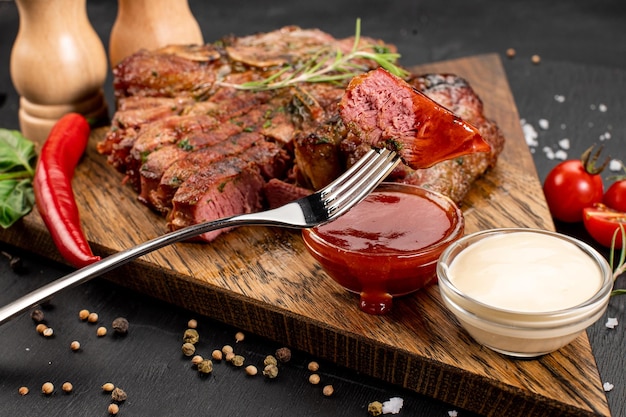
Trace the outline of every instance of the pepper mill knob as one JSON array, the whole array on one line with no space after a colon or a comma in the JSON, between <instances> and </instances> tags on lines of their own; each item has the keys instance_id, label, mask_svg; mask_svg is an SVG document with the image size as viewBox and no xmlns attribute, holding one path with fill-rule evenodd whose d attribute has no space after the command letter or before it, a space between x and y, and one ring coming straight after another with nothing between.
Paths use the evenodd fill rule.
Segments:
<instances>
[{"instance_id":1,"label":"pepper mill knob","mask_svg":"<svg viewBox=\"0 0 626 417\"><path fill-rule=\"evenodd\" d=\"M60 117L69 112L78 112L90 119L104 119L108 117L108 111L102 88L107 75L107 57L102 42L88 20L85 0L16 0L20 21L18 33L11 52L10 72L13 83L20 97L19 122L23 135L33 141L43 144L52 127Z\"/></svg>"},{"instance_id":2,"label":"pepper mill knob","mask_svg":"<svg viewBox=\"0 0 626 417\"><path fill-rule=\"evenodd\" d=\"M112 68L116 65L125 57L141 49L151 50L171 44L195 44L200 45L204 42L201 30L189 7L187 0L118 0L118 13L110 34L109 45L109 57Z\"/></svg>"}]
</instances>

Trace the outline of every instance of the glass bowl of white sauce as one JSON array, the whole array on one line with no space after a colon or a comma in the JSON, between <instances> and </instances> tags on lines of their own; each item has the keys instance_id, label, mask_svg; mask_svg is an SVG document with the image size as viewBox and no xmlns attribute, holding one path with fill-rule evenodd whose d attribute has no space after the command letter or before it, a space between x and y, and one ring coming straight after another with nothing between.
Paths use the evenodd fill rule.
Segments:
<instances>
[{"instance_id":1,"label":"glass bowl of white sauce","mask_svg":"<svg viewBox=\"0 0 626 417\"><path fill-rule=\"evenodd\" d=\"M607 307L613 285L612 271L606 259L592 247L572 237L544 230L520 228L505 228L482 231L465 236L452 244L442 253L437 266L440 293L445 304L475 341L504 355L521 358L532 358L548 354L570 343L603 315Z\"/></svg>"}]
</instances>

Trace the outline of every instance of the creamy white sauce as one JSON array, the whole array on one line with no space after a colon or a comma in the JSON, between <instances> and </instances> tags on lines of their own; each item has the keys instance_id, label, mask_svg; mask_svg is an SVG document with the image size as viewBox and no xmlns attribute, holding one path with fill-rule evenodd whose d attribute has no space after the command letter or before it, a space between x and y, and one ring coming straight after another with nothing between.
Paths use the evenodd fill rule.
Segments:
<instances>
[{"instance_id":1,"label":"creamy white sauce","mask_svg":"<svg viewBox=\"0 0 626 417\"><path fill-rule=\"evenodd\" d=\"M587 300L595 294L601 286L602 277L600 268L592 258L575 245L557 237L529 232L490 236L468 247L453 259L448 275L453 285L471 298L493 307L520 312L546 312L559 310L575 306Z\"/></svg>"}]
</instances>

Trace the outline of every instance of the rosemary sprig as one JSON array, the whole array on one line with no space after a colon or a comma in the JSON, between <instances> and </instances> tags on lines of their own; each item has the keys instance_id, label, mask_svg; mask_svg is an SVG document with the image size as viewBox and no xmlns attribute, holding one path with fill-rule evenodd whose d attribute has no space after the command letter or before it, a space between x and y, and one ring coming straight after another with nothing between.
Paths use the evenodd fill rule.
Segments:
<instances>
[{"instance_id":1,"label":"rosemary sprig","mask_svg":"<svg viewBox=\"0 0 626 417\"><path fill-rule=\"evenodd\" d=\"M615 233L612 239L612 243L610 251L610 265L613 272L613 278L614 282L622 273L626 272L626 230L623 224L619 224L620 230ZM617 233L621 233L622 249L621 249L617 266L614 266L615 258L615 244L617 236ZM611 294L612 296L626 294L626 289L614 289Z\"/></svg>"},{"instance_id":2,"label":"rosemary sprig","mask_svg":"<svg viewBox=\"0 0 626 417\"><path fill-rule=\"evenodd\" d=\"M292 64L287 64L279 70L265 79L238 84L220 83L220 85L242 90L263 91L283 88L302 83L338 83L352 78L357 75L366 71L368 67L359 64L357 59L365 59L373 61L383 68L395 75L404 78L410 75L405 69L395 65L401 54L391 52L387 49L374 45L368 45L367 49L359 49L361 28L360 19L357 19L353 46L350 52L344 55L339 48L322 48L315 54L303 62Z\"/></svg>"}]
</instances>

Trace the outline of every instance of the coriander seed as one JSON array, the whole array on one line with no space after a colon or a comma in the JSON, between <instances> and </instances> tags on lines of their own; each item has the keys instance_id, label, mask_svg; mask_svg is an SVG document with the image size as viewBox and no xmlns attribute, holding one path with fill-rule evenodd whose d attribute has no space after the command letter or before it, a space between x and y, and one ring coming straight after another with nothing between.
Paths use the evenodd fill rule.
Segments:
<instances>
[{"instance_id":1,"label":"coriander seed","mask_svg":"<svg viewBox=\"0 0 626 417\"><path fill-rule=\"evenodd\" d=\"M277 360L274 356L270 355L268 355L264 360L264 364L265 366L272 365L277 365Z\"/></svg>"},{"instance_id":2,"label":"coriander seed","mask_svg":"<svg viewBox=\"0 0 626 417\"><path fill-rule=\"evenodd\" d=\"M277 377L278 375L278 368L275 364L270 364L266 366L265 367L262 374L268 378L273 379Z\"/></svg>"},{"instance_id":3,"label":"coriander seed","mask_svg":"<svg viewBox=\"0 0 626 417\"><path fill-rule=\"evenodd\" d=\"M70 349L74 351L76 351L80 349L80 343L77 341L72 341L70 345Z\"/></svg>"},{"instance_id":4,"label":"coriander seed","mask_svg":"<svg viewBox=\"0 0 626 417\"><path fill-rule=\"evenodd\" d=\"M234 351L233 347L229 345L226 345L222 347L222 352L226 355L228 353L232 353Z\"/></svg>"},{"instance_id":5,"label":"coriander seed","mask_svg":"<svg viewBox=\"0 0 626 417\"><path fill-rule=\"evenodd\" d=\"M44 314L42 310L40 309L34 309L33 311L32 309L30 316L32 320L36 323L41 323L44 319Z\"/></svg>"},{"instance_id":6,"label":"coriander seed","mask_svg":"<svg viewBox=\"0 0 626 417\"><path fill-rule=\"evenodd\" d=\"M191 360L192 364L196 366L201 362L204 360L202 356L198 355L195 355Z\"/></svg>"},{"instance_id":7,"label":"coriander seed","mask_svg":"<svg viewBox=\"0 0 626 417\"><path fill-rule=\"evenodd\" d=\"M534 64L539 64L541 60L541 58L540 56L536 54L531 57L531 62Z\"/></svg>"},{"instance_id":8,"label":"coriander seed","mask_svg":"<svg viewBox=\"0 0 626 417\"><path fill-rule=\"evenodd\" d=\"M235 356L236 356L234 352L229 352L225 355L225 359L227 362L231 362Z\"/></svg>"},{"instance_id":9,"label":"coriander seed","mask_svg":"<svg viewBox=\"0 0 626 417\"><path fill-rule=\"evenodd\" d=\"M223 352L217 349L212 352L212 358L217 361L221 361L223 358Z\"/></svg>"},{"instance_id":10,"label":"coriander seed","mask_svg":"<svg viewBox=\"0 0 626 417\"><path fill-rule=\"evenodd\" d=\"M190 356L194 355L195 351L195 347L192 343L186 342L182 344L182 353L186 356Z\"/></svg>"},{"instance_id":11,"label":"coriander seed","mask_svg":"<svg viewBox=\"0 0 626 417\"><path fill-rule=\"evenodd\" d=\"M48 327L44 329L42 333L44 337L52 337L54 332L52 328Z\"/></svg>"},{"instance_id":12,"label":"coriander seed","mask_svg":"<svg viewBox=\"0 0 626 417\"><path fill-rule=\"evenodd\" d=\"M288 347L283 347L276 350L275 354L276 358L281 362L285 363L290 361L291 357L291 351Z\"/></svg>"},{"instance_id":13,"label":"coriander seed","mask_svg":"<svg viewBox=\"0 0 626 417\"><path fill-rule=\"evenodd\" d=\"M307 367L309 371L313 372L317 372L319 369L319 365L317 362L313 361L311 361L308 365Z\"/></svg>"},{"instance_id":14,"label":"coriander seed","mask_svg":"<svg viewBox=\"0 0 626 417\"><path fill-rule=\"evenodd\" d=\"M314 374L316 373L309 375L309 382L314 385L320 384L319 383L321 379L319 374Z\"/></svg>"},{"instance_id":15,"label":"coriander seed","mask_svg":"<svg viewBox=\"0 0 626 417\"><path fill-rule=\"evenodd\" d=\"M204 374L208 374L212 372L213 368L213 364L211 360L208 359L204 359L203 361L198 364L198 371Z\"/></svg>"},{"instance_id":16,"label":"coriander seed","mask_svg":"<svg viewBox=\"0 0 626 417\"><path fill-rule=\"evenodd\" d=\"M199 333L194 329L186 329L183 336L183 341L186 343L196 344L199 340Z\"/></svg>"},{"instance_id":17,"label":"coriander seed","mask_svg":"<svg viewBox=\"0 0 626 417\"><path fill-rule=\"evenodd\" d=\"M245 359L243 356L239 355L234 355L234 356L230 361L230 363L237 367L240 367L244 365Z\"/></svg>"},{"instance_id":18,"label":"coriander seed","mask_svg":"<svg viewBox=\"0 0 626 417\"><path fill-rule=\"evenodd\" d=\"M253 365L248 365L245 369L246 374L250 376L254 376L257 375L258 371L258 369Z\"/></svg>"},{"instance_id":19,"label":"coriander seed","mask_svg":"<svg viewBox=\"0 0 626 417\"><path fill-rule=\"evenodd\" d=\"M107 330L106 327L102 326L98 327L98 328L96 333L98 337L102 337L106 335L107 334Z\"/></svg>"},{"instance_id":20,"label":"coriander seed","mask_svg":"<svg viewBox=\"0 0 626 417\"><path fill-rule=\"evenodd\" d=\"M83 321L87 320L90 314L89 310L83 309L79 311L79 319Z\"/></svg>"},{"instance_id":21,"label":"coriander seed","mask_svg":"<svg viewBox=\"0 0 626 417\"><path fill-rule=\"evenodd\" d=\"M124 390L118 387L115 387L111 393L111 397L113 401L118 402L122 402L126 400L127 399L127 395Z\"/></svg>"},{"instance_id":22,"label":"coriander seed","mask_svg":"<svg viewBox=\"0 0 626 417\"><path fill-rule=\"evenodd\" d=\"M47 327L45 324L41 323L37 325L36 328L35 328L38 333L43 334L44 330L48 328Z\"/></svg>"},{"instance_id":23,"label":"coriander seed","mask_svg":"<svg viewBox=\"0 0 626 417\"><path fill-rule=\"evenodd\" d=\"M244 340L245 336L243 332L237 332L235 335L235 339L236 343L242 342Z\"/></svg>"},{"instance_id":24,"label":"coriander seed","mask_svg":"<svg viewBox=\"0 0 626 417\"><path fill-rule=\"evenodd\" d=\"M97 313L93 312L88 314L87 321L90 323L95 323L98 321L99 317Z\"/></svg>"},{"instance_id":25,"label":"coriander seed","mask_svg":"<svg viewBox=\"0 0 626 417\"><path fill-rule=\"evenodd\" d=\"M118 414L119 410L119 406L117 404L113 403L111 403L108 407L108 413L112 415L114 415Z\"/></svg>"},{"instance_id":26,"label":"coriander seed","mask_svg":"<svg viewBox=\"0 0 626 417\"><path fill-rule=\"evenodd\" d=\"M52 394L54 390L54 385L50 382L45 382L42 386L42 392L43 394L48 395Z\"/></svg>"},{"instance_id":27,"label":"coriander seed","mask_svg":"<svg viewBox=\"0 0 626 417\"><path fill-rule=\"evenodd\" d=\"M19 395L24 396L28 394L29 392L29 388L25 386L23 386L18 389L18 391Z\"/></svg>"},{"instance_id":28,"label":"coriander seed","mask_svg":"<svg viewBox=\"0 0 626 417\"><path fill-rule=\"evenodd\" d=\"M64 382L62 386L62 390L66 393L71 393L73 389L73 385L69 382Z\"/></svg>"},{"instance_id":29,"label":"coriander seed","mask_svg":"<svg viewBox=\"0 0 626 417\"><path fill-rule=\"evenodd\" d=\"M127 319L123 317L117 317L119 318L114 319L112 323L112 327L116 334L125 334L128 332L129 328L129 323Z\"/></svg>"},{"instance_id":30,"label":"coriander seed","mask_svg":"<svg viewBox=\"0 0 626 417\"><path fill-rule=\"evenodd\" d=\"M332 385L326 385L325 387L324 385L322 392L324 396L332 396L334 392L334 389Z\"/></svg>"},{"instance_id":31,"label":"coriander seed","mask_svg":"<svg viewBox=\"0 0 626 417\"><path fill-rule=\"evenodd\" d=\"M111 392L113 391L115 387L113 383L112 383L109 382L102 385L102 390L106 392Z\"/></svg>"},{"instance_id":32,"label":"coriander seed","mask_svg":"<svg viewBox=\"0 0 626 417\"><path fill-rule=\"evenodd\" d=\"M197 320L193 319L190 319L187 324L188 328L195 329L196 329L198 324Z\"/></svg>"},{"instance_id":33,"label":"coriander seed","mask_svg":"<svg viewBox=\"0 0 626 417\"><path fill-rule=\"evenodd\" d=\"M367 410L370 415L375 417L376 416L380 416L382 413L382 408L383 408L382 404L378 401L374 401L369 404Z\"/></svg>"}]
</instances>

